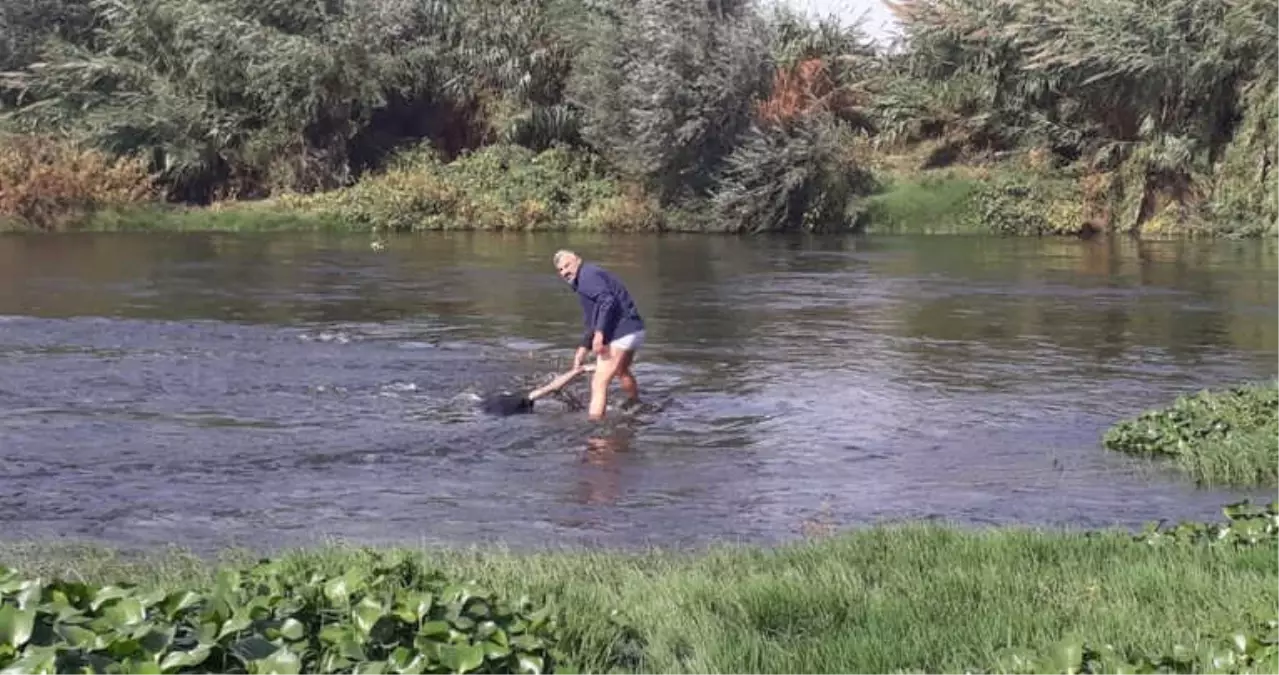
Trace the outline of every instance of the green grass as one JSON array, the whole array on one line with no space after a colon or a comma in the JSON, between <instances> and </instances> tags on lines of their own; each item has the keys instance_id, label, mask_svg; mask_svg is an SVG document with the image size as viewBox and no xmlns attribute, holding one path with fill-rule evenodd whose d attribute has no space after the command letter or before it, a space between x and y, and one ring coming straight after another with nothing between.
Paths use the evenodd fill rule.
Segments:
<instances>
[{"instance_id":1,"label":"green grass","mask_svg":"<svg viewBox=\"0 0 1279 675\"><path fill-rule=\"evenodd\" d=\"M258 232L281 231L350 230L352 226L326 214L309 213L282 208L267 202L233 202L215 207L191 207L154 204L125 209L103 210L84 215L61 229L65 231L100 232ZM32 228L14 220L0 219L0 232L29 232Z\"/></svg>"},{"instance_id":2,"label":"green grass","mask_svg":"<svg viewBox=\"0 0 1279 675\"><path fill-rule=\"evenodd\" d=\"M865 198L866 231L874 233L909 234L942 234L973 233L973 227L963 221L962 215L978 183L977 179L951 171L939 171L889 178L885 189Z\"/></svg>"},{"instance_id":3,"label":"green grass","mask_svg":"<svg viewBox=\"0 0 1279 675\"><path fill-rule=\"evenodd\" d=\"M476 579L499 594L550 597L560 614L563 648L574 665L587 671L668 672L959 672L995 669L1000 651L1011 646L1042 654L1067 637L1113 645L1123 653L1168 654L1178 642L1197 652L1224 634L1275 616L1279 587L1274 540L1254 547L1140 544L1128 533L1045 532L1019 529L967 530L930 525L908 525L867 529L771 549L722 546L695 553L570 551L533 553L502 550L394 550L456 578ZM125 578L164 588L211 582L214 565L175 551L159 551L132 560L95 547L33 544L0 544L0 563L30 573L65 576L101 583ZM331 546L284 553L283 564L340 571L371 564L359 549ZM249 561L248 553L229 553L222 565Z\"/></svg>"},{"instance_id":4,"label":"green grass","mask_svg":"<svg viewBox=\"0 0 1279 675\"><path fill-rule=\"evenodd\" d=\"M1274 381L1267 383L1253 383L1224 390L1206 390L1179 397L1169 405L1120 421L1106 432L1102 442L1108 449L1139 455L1171 460L1198 483L1206 485L1275 485L1279 480L1279 385Z\"/></svg>"},{"instance_id":5,"label":"green grass","mask_svg":"<svg viewBox=\"0 0 1279 675\"><path fill-rule=\"evenodd\" d=\"M102 232L131 231L183 232L187 231L246 232L332 230L352 229L349 226L334 218L271 207L267 203L244 202L212 208L171 208L157 207L126 212L109 211L92 214L81 229Z\"/></svg>"}]
</instances>

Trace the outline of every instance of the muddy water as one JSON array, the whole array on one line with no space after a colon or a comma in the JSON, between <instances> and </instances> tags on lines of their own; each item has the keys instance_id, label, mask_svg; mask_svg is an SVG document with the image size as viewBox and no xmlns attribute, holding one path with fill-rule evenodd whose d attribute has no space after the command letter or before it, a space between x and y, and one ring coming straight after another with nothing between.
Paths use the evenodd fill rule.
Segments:
<instances>
[{"instance_id":1,"label":"muddy water","mask_svg":"<svg viewBox=\"0 0 1279 675\"><path fill-rule=\"evenodd\" d=\"M0 531L4 537L92 539L127 546L176 543L203 551L230 544L269 548L334 539L362 542L505 542L513 546L699 544L718 539L776 542L798 537L806 520L851 526L900 518L935 518L973 525L1135 526L1156 518L1214 518L1225 501L1274 492L1198 489L1168 470L1102 451L1099 436L1112 421L1197 389L1276 374L1276 249L1273 242L1150 243L954 238L859 238L579 237L465 234L400 237L374 252L367 236L182 234L0 237ZM623 276L649 322L649 340L635 369L651 408L595 425L551 402L529 417L488 418L473 410L479 392L537 382L566 363L580 326L577 302L550 267L550 254L570 244Z\"/></svg>"}]
</instances>

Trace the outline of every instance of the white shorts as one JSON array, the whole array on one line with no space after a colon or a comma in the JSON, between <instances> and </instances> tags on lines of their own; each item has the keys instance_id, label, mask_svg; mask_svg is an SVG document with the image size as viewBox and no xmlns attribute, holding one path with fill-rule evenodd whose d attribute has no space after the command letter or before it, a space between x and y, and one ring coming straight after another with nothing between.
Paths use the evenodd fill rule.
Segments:
<instances>
[{"instance_id":1,"label":"white shorts","mask_svg":"<svg viewBox=\"0 0 1279 675\"><path fill-rule=\"evenodd\" d=\"M645 330L640 330L617 338L610 342L610 346L629 351L637 351L643 344L645 340L646 334Z\"/></svg>"}]
</instances>

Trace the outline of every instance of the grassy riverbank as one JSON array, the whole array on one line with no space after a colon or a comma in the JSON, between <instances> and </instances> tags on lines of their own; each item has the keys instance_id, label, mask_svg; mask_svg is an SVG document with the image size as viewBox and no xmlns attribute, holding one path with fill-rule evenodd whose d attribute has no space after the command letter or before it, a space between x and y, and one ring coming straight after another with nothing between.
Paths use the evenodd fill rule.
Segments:
<instances>
[{"instance_id":1,"label":"grassy riverbank","mask_svg":"<svg viewBox=\"0 0 1279 675\"><path fill-rule=\"evenodd\" d=\"M1111 450L1170 460L1199 483L1207 485L1274 485L1279 483L1279 384L1273 382L1255 383L1219 390L1207 390L1179 397L1170 404L1121 421L1106 432L1103 442Z\"/></svg>"},{"instance_id":2,"label":"grassy riverbank","mask_svg":"<svg viewBox=\"0 0 1279 675\"><path fill-rule=\"evenodd\" d=\"M391 571L387 599L404 586L437 592L437 602L446 604L448 592L421 577L424 570L440 570L448 581L476 580L499 600L529 596L528 617L545 601L555 625L536 637L554 643L560 666L595 672L1063 672L1083 659L1084 650L1112 646L1102 666L1107 673L1148 656L1153 664L1176 653L1182 661L1161 664L1178 672L1205 672L1208 658L1230 657L1243 672L1275 672L1273 647L1266 663L1246 665L1227 640L1236 630L1252 636L1242 649L1261 656L1256 640L1275 636L1260 623L1274 618L1279 595L1274 516L1260 514L1238 521L1228 537L1187 532L1140 536L1114 531L1087 533L1013 529L971 530L929 525L885 526L828 536L772 549L722 546L696 553L545 552L386 549L379 552L336 546L284 553L270 571L278 593L280 583L320 586L345 575L343 597L306 601L355 604L378 566ZM46 575L100 584L131 581L146 589L210 591L220 569L249 569L250 555L232 552L217 564L170 551L125 558L95 547L0 543L0 564L15 567L23 576ZM293 651L318 659L298 642ZM374 605L363 630L381 613ZM263 599L264 606L279 609L279 599ZM457 623L462 636L479 628ZM360 623L339 613L332 621Z\"/></svg>"},{"instance_id":3,"label":"grassy riverbank","mask_svg":"<svg viewBox=\"0 0 1279 675\"><path fill-rule=\"evenodd\" d=\"M110 159L90 149L65 149L59 154L77 167L71 175L46 182L6 216L0 202L0 231L25 231L42 222L46 230L115 231L224 231L337 230L361 232L397 232L447 230L623 232L745 232L749 224L722 221L713 209L691 205L664 207L640 185L622 181L588 156L562 147L539 151L499 143L446 162L427 147L401 154L383 171L365 177L350 187L307 193L287 191L261 199L219 201L207 206L173 204L154 199L152 177L127 164L113 165ZM992 163L923 170L898 167L872 170L874 190L854 201L855 211L837 230L891 234L982 234L1032 236L1079 236L1108 231L1145 237L1188 236L1272 236L1277 229L1263 222L1225 224L1199 220L1169 227L1167 219L1155 218L1121 227L1100 220L1097 214L1111 210L1096 177L1081 176L1077 171L1028 169L1023 158ZM22 197L21 188L9 195L14 204Z\"/></svg>"}]
</instances>

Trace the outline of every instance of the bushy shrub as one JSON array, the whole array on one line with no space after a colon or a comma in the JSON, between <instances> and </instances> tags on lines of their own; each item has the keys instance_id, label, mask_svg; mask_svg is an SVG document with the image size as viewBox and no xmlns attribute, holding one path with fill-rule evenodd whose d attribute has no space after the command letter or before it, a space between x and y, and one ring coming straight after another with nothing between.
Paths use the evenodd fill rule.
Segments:
<instances>
[{"instance_id":1,"label":"bushy shrub","mask_svg":"<svg viewBox=\"0 0 1279 675\"><path fill-rule=\"evenodd\" d=\"M1091 233L1091 225L1085 216L1084 203L1076 182L1070 179L1052 179L1014 174L998 174L987 180L976 183L966 202L962 218L972 231L985 231L1006 235L1081 235Z\"/></svg>"},{"instance_id":2,"label":"bushy shrub","mask_svg":"<svg viewBox=\"0 0 1279 675\"><path fill-rule=\"evenodd\" d=\"M807 116L791 124L754 126L728 158L712 195L712 211L716 227L731 232L790 231L832 231L851 228L856 218L855 208L859 197L870 191L871 175L857 165L833 122Z\"/></svg>"},{"instance_id":3,"label":"bushy shrub","mask_svg":"<svg viewBox=\"0 0 1279 675\"><path fill-rule=\"evenodd\" d=\"M465 229L489 230L650 229L658 227L655 206L642 197L624 190L618 181L598 171L595 158L560 146L539 153L520 146L494 145L446 163L426 147L403 155L384 173L366 178L352 187L311 195L289 195L279 200L282 205L325 214L356 225L395 231Z\"/></svg>"},{"instance_id":4,"label":"bushy shrub","mask_svg":"<svg viewBox=\"0 0 1279 675\"><path fill-rule=\"evenodd\" d=\"M33 136L0 136L0 221L8 220L20 228L55 230L72 227L97 211L134 206L154 199L153 180L143 160L129 157L118 158L62 139Z\"/></svg>"}]
</instances>

